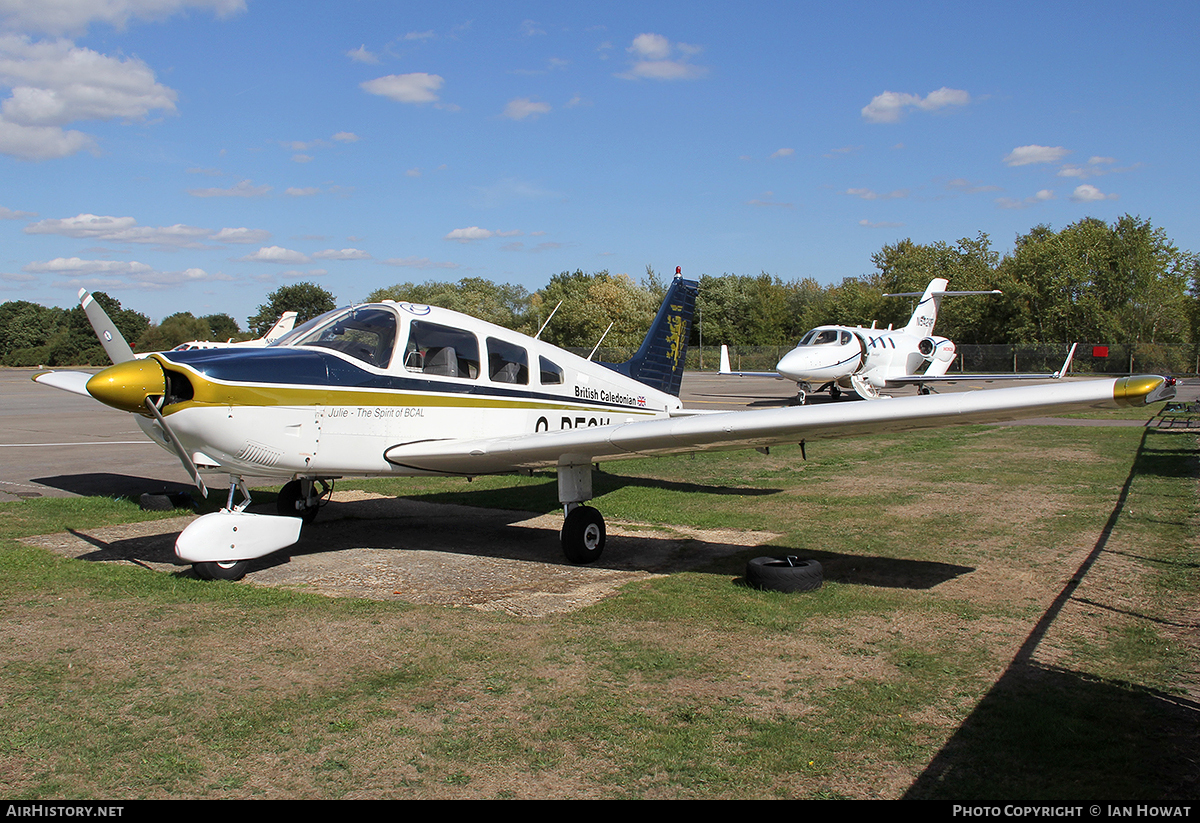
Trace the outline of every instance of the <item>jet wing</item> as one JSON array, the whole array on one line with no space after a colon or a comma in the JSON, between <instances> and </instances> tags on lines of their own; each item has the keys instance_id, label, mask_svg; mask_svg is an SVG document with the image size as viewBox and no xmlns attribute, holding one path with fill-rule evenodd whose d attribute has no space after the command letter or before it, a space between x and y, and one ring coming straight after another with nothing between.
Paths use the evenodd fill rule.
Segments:
<instances>
[{"instance_id":1,"label":"jet wing","mask_svg":"<svg viewBox=\"0 0 1200 823\"><path fill-rule=\"evenodd\" d=\"M1031 374L1014 373L1010 374L961 374L926 376L919 374L886 378L886 387L896 387L912 385L923 385L937 383L945 383L950 384L967 381L989 382L1021 380L1050 380L1060 378L1060 373Z\"/></svg>"},{"instance_id":2,"label":"jet wing","mask_svg":"<svg viewBox=\"0 0 1200 823\"><path fill-rule=\"evenodd\" d=\"M803 440L861 435L881 431L902 431L960 424L993 423L1063 411L1140 405L1172 398L1176 391L1162 376L1134 376L1112 380L1096 380L884 400L880 402L847 403L743 411L640 421L601 427L581 428L488 439L428 441L398 444L385 451L386 460L396 465L424 471L471 475L706 450L726 450L798 443Z\"/></svg>"},{"instance_id":3,"label":"jet wing","mask_svg":"<svg viewBox=\"0 0 1200 823\"><path fill-rule=\"evenodd\" d=\"M924 385L930 383L952 383L966 381L988 382L1037 379L1042 380L1059 379L1068 373L1078 343L1072 345L1060 370L1054 373L1044 374L1026 374L1022 373L1002 374L986 374L928 375L910 375L887 378L885 386L896 387L908 385Z\"/></svg>"}]
</instances>

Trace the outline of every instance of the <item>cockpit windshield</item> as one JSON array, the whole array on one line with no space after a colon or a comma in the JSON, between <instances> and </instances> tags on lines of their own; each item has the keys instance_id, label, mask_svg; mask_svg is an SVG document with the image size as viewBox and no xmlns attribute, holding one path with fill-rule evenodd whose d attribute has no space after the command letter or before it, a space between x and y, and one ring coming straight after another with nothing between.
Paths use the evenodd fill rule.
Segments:
<instances>
[{"instance_id":1,"label":"cockpit windshield","mask_svg":"<svg viewBox=\"0 0 1200 823\"><path fill-rule=\"evenodd\" d=\"M839 329L819 328L809 331L800 341L797 346L812 346L833 344L839 342ZM845 338L849 338L849 333L844 333Z\"/></svg>"},{"instance_id":2,"label":"cockpit windshield","mask_svg":"<svg viewBox=\"0 0 1200 823\"><path fill-rule=\"evenodd\" d=\"M341 352L373 366L385 369L390 363L397 335L397 321L395 313L389 309L376 307L352 308L329 312L307 322L273 344L273 346L309 346L325 348Z\"/></svg>"}]
</instances>

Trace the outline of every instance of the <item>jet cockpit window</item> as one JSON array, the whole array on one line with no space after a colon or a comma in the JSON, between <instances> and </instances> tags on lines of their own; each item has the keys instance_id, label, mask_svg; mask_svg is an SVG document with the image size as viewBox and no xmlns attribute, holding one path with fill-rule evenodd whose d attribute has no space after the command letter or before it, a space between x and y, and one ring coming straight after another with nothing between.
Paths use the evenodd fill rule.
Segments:
<instances>
[{"instance_id":1,"label":"jet cockpit window","mask_svg":"<svg viewBox=\"0 0 1200 823\"><path fill-rule=\"evenodd\" d=\"M525 348L489 336L486 341L488 355L489 377L494 382L526 385L529 381L528 358Z\"/></svg>"},{"instance_id":2,"label":"jet cockpit window","mask_svg":"<svg viewBox=\"0 0 1200 823\"><path fill-rule=\"evenodd\" d=\"M801 346L811 346L832 344L838 342L839 337L839 333L837 329L813 329L802 338L798 345ZM848 340L848 333L846 333Z\"/></svg>"},{"instance_id":3,"label":"jet cockpit window","mask_svg":"<svg viewBox=\"0 0 1200 823\"><path fill-rule=\"evenodd\" d=\"M474 379L478 378L480 361L477 339L472 333L459 329L417 320L410 322L409 337L405 347L404 366L408 371L426 374Z\"/></svg>"},{"instance_id":4,"label":"jet cockpit window","mask_svg":"<svg viewBox=\"0 0 1200 823\"><path fill-rule=\"evenodd\" d=\"M308 346L326 348L343 353L373 366L385 369L390 363L395 345L397 321L395 313L388 309L376 308L352 308L329 313L306 324L276 343L276 345Z\"/></svg>"}]
</instances>

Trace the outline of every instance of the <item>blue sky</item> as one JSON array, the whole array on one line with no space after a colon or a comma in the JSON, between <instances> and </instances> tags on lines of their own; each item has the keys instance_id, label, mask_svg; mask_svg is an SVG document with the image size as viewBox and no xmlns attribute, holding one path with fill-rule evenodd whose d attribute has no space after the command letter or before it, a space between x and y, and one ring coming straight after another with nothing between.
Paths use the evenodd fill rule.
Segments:
<instances>
[{"instance_id":1,"label":"blue sky","mask_svg":"<svg viewBox=\"0 0 1200 823\"><path fill-rule=\"evenodd\" d=\"M292 282L315 281L347 304L392 283L477 276L536 289L559 271L670 272L759 274L831 283L872 271L871 254L903 237L926 243L987 233L1000 252L1038 223L1058 229L1088 215L1110 222L1126 212L1149 219L1183 248L1200 252L1197 158L1200 5L1193 3L684 3L256 2L252 0L0 0L0 299L70 306L80 286L109 293L157 321L174 312L229 313L242 324L271 290Z\"/></svg>"}]
</instances>

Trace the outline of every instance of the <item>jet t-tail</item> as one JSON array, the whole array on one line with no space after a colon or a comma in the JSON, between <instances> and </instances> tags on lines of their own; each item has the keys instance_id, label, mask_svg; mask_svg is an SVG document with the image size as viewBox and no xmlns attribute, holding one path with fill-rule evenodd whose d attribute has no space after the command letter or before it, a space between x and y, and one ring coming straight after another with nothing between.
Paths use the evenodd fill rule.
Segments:
<instances>
[{"instance_id":1,"label":"jet t-tail","mask_svg":"<svg viewBox=\"0 0 1200 823\"><path fill-rule=\"evenodd\" d=\"M624 364L605 364L587 360L545 342L460 313L433 306L388 301L338 309L310 320L267 347L158 352L140 359L129 356L99 373L43 372L35 381L84 395L131 414L148 437L176 455L203 495L214 475L228 477L228 499L223 509L197 518L177 537L175 555L203 578L239 579L252 561L297 543L304 523L312 520L335 480L346 477L443 475L468 477L555 468L564 516L560 545L570 563L594 563L606 546L604 517L591 505L593 466L604 461L710 450L759 449L832 437L1006 420L1067 410L1142 405L1175 395L1161 376L1143 376L899 399L889 403L698 413L684 408L679 393L698 285L676 275L638 353ZM250 513L245 477L272 477L283 483L275 515Z\"/></svg>"}]
</instances>

